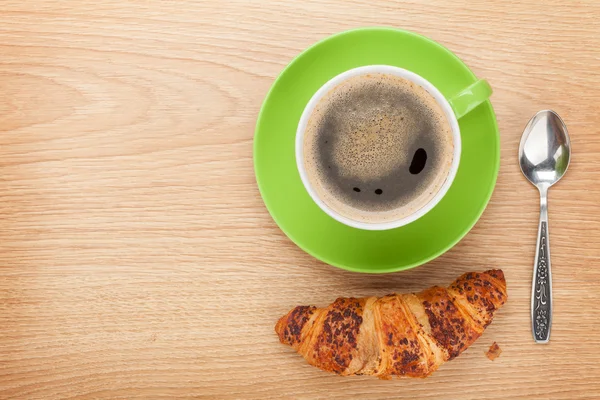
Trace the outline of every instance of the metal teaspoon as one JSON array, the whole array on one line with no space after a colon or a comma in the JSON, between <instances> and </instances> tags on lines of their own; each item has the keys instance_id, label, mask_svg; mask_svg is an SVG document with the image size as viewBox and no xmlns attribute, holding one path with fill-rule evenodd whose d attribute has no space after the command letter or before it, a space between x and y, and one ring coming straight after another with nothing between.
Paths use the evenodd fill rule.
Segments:
<instances>
[{"instance_id":1,"label":"metal teaspoon","mask_svg":"<svg viewBox=\"0 0 600 400\"><path fill-rule=\"evenodd\" d=\"M544 110L539 112L529 121L523 133L519 149L519 163L524 176L539 190L541 201L539 226L533 276L531 309L532 329L533 336L536 343L548 343L552 319L552 284L548 227L547 194L549 188L561 179L568 167L570 160L570 141L566 126L558 114L550 110Z\"/></svg>"}]
</instances>

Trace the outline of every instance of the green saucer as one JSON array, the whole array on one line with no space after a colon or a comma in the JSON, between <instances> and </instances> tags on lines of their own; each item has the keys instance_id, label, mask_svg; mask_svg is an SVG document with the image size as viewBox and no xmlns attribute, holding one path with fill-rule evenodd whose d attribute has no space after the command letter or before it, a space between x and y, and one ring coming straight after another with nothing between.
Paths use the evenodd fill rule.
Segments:
<instances>
[{"instance_id":1,"label":"green saucer","mask_svg":"<svg viewBox=\"0 0 600 400\"><path fill-rule=\"evenodd\" d=\"M340 33L320 41L302 53L287 66L275 81L264 101L257 122L254 143L254 163L257 182L264 201L273 218L286 235L306 252L329 264L352 271L378 273L405 270L425 263L439 256L456 244L475 224L486 207L494 188L499 167L499 133L491 102L486 102L459 120L462 140L462 152L459 169L450 190L437 206L421 218L403 227L384 231L365 231L346 226L331 218L314 203L302 184L295 162L295 135L298 122L305 106L313 94L329 79L347 70L364 65L383 64L401 67L419 74L434 84L448 99L478 79L458 57L442 46L424 37L410 32L387 28L364 28Z\"/></svg>"}]
</instances>

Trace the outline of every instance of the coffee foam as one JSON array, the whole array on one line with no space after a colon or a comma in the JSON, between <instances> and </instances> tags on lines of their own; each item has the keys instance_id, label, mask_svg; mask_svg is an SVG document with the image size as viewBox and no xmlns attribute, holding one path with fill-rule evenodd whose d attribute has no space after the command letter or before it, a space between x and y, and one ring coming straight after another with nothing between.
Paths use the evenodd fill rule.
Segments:
<instances>
[{"instance_id":1,"label":"coffee foam","mask_svg":"<svg viewBox=\"0 0 600 400\"><path fill-rule=\"evenodd\" d=\"M374 73L349 78L331 90L319 101L308 121L304 139L304 164L310 182L320 198L331 208L340 214L356 221L376 223L400 219L415 212L430 201L440 189L448 175L452 161L453 149L452 132L444 112L431 94L417 84L394 75ZM407 171L416 148L424 148L428 155L426 169L418 176L413 176Z\"/></svg>"}]
</instances>

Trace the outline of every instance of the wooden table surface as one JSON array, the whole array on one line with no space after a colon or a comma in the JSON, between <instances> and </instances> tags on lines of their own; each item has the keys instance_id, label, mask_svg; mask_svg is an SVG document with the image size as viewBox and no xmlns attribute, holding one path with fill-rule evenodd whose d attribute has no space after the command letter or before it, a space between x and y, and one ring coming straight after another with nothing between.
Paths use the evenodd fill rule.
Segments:
<instances>
[{"instance_id":1,"label":"wooden table surface","mask_svg":"<svg viewBox=\"0 0 600 400\"><path fill-rule=\"evenodd\" d=\"M591 398L600 396L600 272L599 188L600 150L600 6L595 0L527 2L517 1L256 1L163 1L29 2L3 0L0 10L0 399L205 397L210 398L426 398L430 399ZM252 140L259 107L274 78L295 55L319 39L352 27L386 25L414 30L445 44L494 87L493 103L501 131L501 169L495 193L481 220L460 244L437 260L407 272L375 277L347 272L322 264L296 247L273 223L259 196L253 173ZM434 284L447 284L464 271L503 267L507 278L510 300L478 342L427 380L382 380L366 377L343 378L316 370L277 339L272 328L278 317L297 304L325 305L340 295L382 295L391 291L417 291ZM529 328L530 289L538 213L538 193L521 177L516 155L523 126L536 111L546 108L557 109L569 127L574 153L567 177L550 192L550 229L553 257L555 316L550 345L534 345ZM495 340L504 351L493 363L483 354Z\"/></svg>"}]
</instances>

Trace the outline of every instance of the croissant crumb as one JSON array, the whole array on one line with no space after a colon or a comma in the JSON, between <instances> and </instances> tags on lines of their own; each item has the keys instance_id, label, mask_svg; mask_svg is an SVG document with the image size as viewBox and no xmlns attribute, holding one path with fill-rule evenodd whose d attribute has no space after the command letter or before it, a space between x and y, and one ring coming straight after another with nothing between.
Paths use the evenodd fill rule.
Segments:
<instances>
[{"instance_id":1,"label":"croissant crumb","mask_svg":"<svg viewBox=\"0 0 600 400\"><path fill-rule=\"evenodd\" d=\"M415 294L393 294L378 298L339 298L327 307L303 306L296 307L278 321L275 328L281 342L290 345L313 366L341 375L372 375L388 380L391 376L410 377L427 377L440 367L443 363L456 357L472 344L492 321L494 314L507 301L506 284L503 272L499 270L490 270L482 273L473 272L462 275L447 288L435 286Z\"/></svg>"},{"instance_id":2,"label":"croissant crumb","mask_svg":"<svg viewBox=\"0 0 600 400\"><path fill-rule=\"evenodd\" d=\"M492 361L493 361L501 355L502 351L498 344L494 342L486 353L487 358Z\"/></svg>"}]
</instances>

